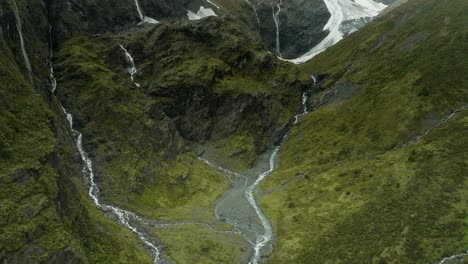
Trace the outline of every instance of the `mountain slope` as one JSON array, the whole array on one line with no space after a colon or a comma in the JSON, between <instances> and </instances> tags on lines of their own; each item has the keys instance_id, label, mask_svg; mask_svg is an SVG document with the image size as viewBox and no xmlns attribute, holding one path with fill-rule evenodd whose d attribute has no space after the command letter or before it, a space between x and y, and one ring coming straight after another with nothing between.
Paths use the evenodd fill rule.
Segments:
<instances>
[{"instance_id":1,"label":"mountain slope","mask_svg":"<svg viewBox=\"0 0 468 264\"><path fill-rule=\"evenodd\" d=\"M49 75L46 65L47 48L40 34L35 35L30 32L41 32L45 23L40 22L45 16L38 8L34 16L24 16L28 9L19 2L2 1L1 25L2 31L0 37L0 77L1 81L0 90L0 230L0 262L6 263L97 263L105 260L115 263L128 263L135 260L141 263L151 263L151 259L140 244L137 238L132 236L131 232L108 219L93 206L86 195L81 172L81 166L64 117L58 104L46 100L50 86L48 82ZM30 1L30 7L40 3Z\"/></svg>"},{"instance_id":2,"label":"mountain slope","mask_svg":"<svg viewBox=\"0 0 468 264\"><path fill-rule=\"evenodd\" d=\"M414 0L407 3L378 19L362 30L350 36L303 66L309 73L320 74L321 84L311 103L316 110L308 115L292 132L280 154L279 167L262 186L263 192L261 203L275 228L276 248L267 263L285 263L293 260L299 263L434 263L444 257L462 252L468 248L466 219L467 215L467 156L468 142L464 136L468 130L468 81L465 73L468 69L466 48L467 34L467 5L465 1Z\"/></svg>"},{"instance_id":3,"label":"mountain slope","mask_svg":"<svg viewBox=\"0 0 468 264\"><path fill-rule=\"evenodd\" d=\"M57 54L56 73L58 82L57 97L74 117L74 128L83 134L83 147L92 160L103 201L131 210L155 225L143 224L145 229L159 238L164 246L165 257L184 263L195 256L204 255L200 263L239 262L247 245L237 234L232 232L213 215L213 204L229 186L226 179L196 158L203 153L206 158L232 168L247 168L267 146L278 140L283 130L289 126L294 113L299 107L301 92L309 88L309 77L288 63L276 60L274 56L260 49L260 45L228 20L213 17L200 21L175 21L157 25L145 25L121 35L106 34L101 36L76 35L64 43ZM137 71L133 83L127 71L128 64L123 47L133 56ZM194 233L208 238L185 244L185 236ZM169 228L159 228L159 221L168 224Z\"/></svg>"}]
</instances>

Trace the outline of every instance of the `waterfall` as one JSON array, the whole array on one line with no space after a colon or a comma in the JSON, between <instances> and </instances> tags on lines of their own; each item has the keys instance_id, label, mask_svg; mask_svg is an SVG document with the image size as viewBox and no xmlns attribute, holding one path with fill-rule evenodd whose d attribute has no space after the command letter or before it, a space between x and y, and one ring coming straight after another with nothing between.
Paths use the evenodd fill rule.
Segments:
<instances>
[{"instance_id":1,"label":"waterfall","mask_svg":"<svg viewBox=\"0 0 468 264\"><path fill-rule=\"evenodd\" d=\"M134 80L134 76L137 72L137 70L135 66L134 60L130 53L128 52L126 48L119 44L120 48L124 51L126 60L129 65L127 69L127 70L130 75L131 80L134 82L137 87L140 87L140 84L135 82Z\"/></svg>"},{"instance_id":2,"label":"waterfall","mask_svg":"<svg viewBox=\"0 0 468 264\"><path fill-rule=\"evenodd\" d=\"M110 205L102 204L99 198L99 189L95 181L95 177L93 169L93 164L89 156L85 151L83 147L83 137L81 133L73 128L73 118L71 114L67 112L65 108L61 105L62 110L66 116L73 134L77 149L84 164L82 171L88 181L89 189L88 194L91 198L98 209L109 211L118 219L119 223L125 226L138 236L138 237L151 252L154 258L152 263L158 263L160 252L157 246L146 237L131 221L142 221L140 217L129 211Z\"/></svg>"},{"instance_id":3,"label":"waterfall","mask_svg":"<svg viewBox=\"0 0 468 264\"><path fill-rule=\"evenodd\" d=\"M218 9L221 9L219 5L218 5L212 1L208 0L206 0L207 2L214 6Z\"/></svg>"},{"instance_id":4,"label":"waterfall","mask_svg":"<svg viewBox=\"0 0 468 264\"><path fill-rule=\"evenodd\" d=\"M313 81L313 85L316 86L317 84L317 79L313 74L311 77Z\"/></svg>"},{"instance_id":5,"label":"waterfall","mask_svg":"<svg viewBox=\"0 0 468 264\"><path fill-rule=\"evenodd\" d=\"M17 6L16 1L13 1L13 5L15 9L14 11L16 20L16 27L19 34L21 48L25 64L26 67L29 73L29 76L32 82L32 68L29 60L28 55L26 51L24 40L22 32L22 24L21 19L19 15L18 7Z\"/></svg>"},{"instance_id":6,"label":"waterfall","mask_svg":"<svg viewBox=\"0 0 468 264\"><path fill-rule=\"evenodd\" d=\"M57 83L56 79L54 75L53 54L53 50L52 33L52 27L53 26L49 25L49 64L50 74L49 78L51 85L51 93L53 94L55 91L57 87Z\"/></svg>"},{"instance_id":7,"label":"waterfall","mask_svg":"<svg viewBox=\"0 0 468 264\"><path fill-rule=\"evenodd\" d=\"M49 79L51 83L51 93L53 94L55 91L57 87L57 83L56 79L54 75L54 70L52 61L48 62L50 63L50 75Z\"/></svg>"},{"instance_id":8,"label":"waterfall","mask_svg":"<svg viewBox=\"0 0 468 264\"><path fill-rule=\"evenodd\" d=\"M141 21L141 23L143 23L156 24L160 22L150 17L144 16L141 8L139 4L138 0L135 0L135 3L139 17Z\"/></svg>"},{"instance_id":9,"label":"waterfall","mask_svg":"<svg viewBox=\"0 0 468 264\"><path fill-rule=\"evenodd\" d=\"M72 133L77 149L84 164L82 171L84 176L87 178L89 187L88 194L98 209L108 212L118 219L118 222L123 225L137 235L140 240L151 251L153 258L153 263L158 263L159 259L160 251L156 245L147 238L143 232L139 231L137 227L132 222L137 221L142 222L142 219L137 215L129 211L113 206L101 203L99 196L99 189L96 183L94 174L92 161L89 156L85 151L83 147L83 135L78 131L73 128L73 116L60 104L62 110L65 115ZM52 86L52 94L58 86L54 75L54 71L52 59L53 54L52 43L52 26L49 27L50 53L50 78ZM134 69L134 64L131 64Z\"/></svg>"},{"instance_id":10,"label":"waterfall","mask_svg":"<svg viewBox=\"0 0 468 264\"><path fill-rule=\"evenodd\" d=\"M276 5L278 9L275 13L274 7L272 7L273 17L276 27L276 51L279 57L282 57L280 49L280 31L279 27L280 25L280 21L279 16L281 12L281 5L283 4L282 0L279 0L278 4Z\"/></svg>"}]
</instances>

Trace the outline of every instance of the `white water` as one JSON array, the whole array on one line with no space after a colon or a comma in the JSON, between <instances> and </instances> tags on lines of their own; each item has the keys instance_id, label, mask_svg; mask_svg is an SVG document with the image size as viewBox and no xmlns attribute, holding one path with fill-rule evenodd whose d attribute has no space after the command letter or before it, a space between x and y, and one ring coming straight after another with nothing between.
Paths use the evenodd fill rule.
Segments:
<instances>
[{"instance_id":1,"label":"white water","mask_svg":"<svg viewBox=\"0 0 468 264\"><path fill-rule=\"evenodd\" d=\"M57 87L57 83L56 79L54 75L53 59L53 55L52 36L52 27L53 26L49 25L49 64L50 74L49 79L51 83L51 93L53 94L55 91Z\"/></svg>"},{"instance_id":2,"label":"white water","mask_svg":"<svg viewBox=\"0 0 468 264\"><path fill-rule=\"evenodd\" d=\"M253 264L257 264L259 262L261 255L261 249L267 245L272 240L273 236L272 228L271 224L262 211L255 200L254 193L256 189L260 183L266 177L273 171L275 167L275 163L280 147L281 146L277 146L272 153L269 160L269 169L261 174L259 176L255 182L246 189L245 195L247 199L254 209L258 216L264 229L264 234L258 237L255 243L253 244L254 248L254 255L249 263Z\"/></svg>"},{"instance_id":3,"label":"white water","mask_svg":"<svg viewBox=\"0 0 468 264\"><path fill-rule=\"evenodd\" d=\"M280 28L279 30L280 25L280 21L279 16L281 12L281 6L283 2L282 1L284 0L279 0L278 4L276 6L278 10L275 12L274 8L272 8L273 16L274 21L276 26L276 51L279 57L282 57L281 53L280 40Z\"/></svg>"},{"instance_id":4,"label":"white water","mask_svg":"<svg viewBox=\"0 0 468 264\"><path fill-rule=\"evenodd\" d=\"M138 14L143 24L144 23L155 24L159 23L160 22L150 17L144 16L141 8L139 4L138 0L135 0L135 4L137 9Z\"/></svg>"},{"instance_id":5,"label":"white water","mask_svg":"<svg viewBox=\"0 0 468 264\"><path fill-rule=\"evenodd\" d=\"M118 219L121 224L125 226L138 236L138 237L151 251L154 258L152 263L157 263L159 259L160 252L156 245L151 242L143 233L138 230L136 226L131 223L133 219L133 221L141 221L140 217L133 213L117 207L100 203L99 195L99 189L95 181L95 177L93 169L93 165L91 160L88 155L83 148L82 141L83 143L83 137L81 133L73 128L73 118L71 114L67 112L65 108L61 106L64 113L69 123L71 129L73 133L76 145L79 152L82 160L85 164L82 171L87 178L89 182L89 189L88 194L91 198L96 206L97 207L102 210L110 210Z\"/></svg>"},{"instance_id":6,"label":"white water","mask_svg":"<svg viewBox=\"0 0 468 264\"><path fill-rule=\"evenodd\" d=\"M271 224L260 208L255 199L254 194L259 184L269 175L274 171L277 158L282 144L289 134L287 133L283 138L279 145L275 147L269 158L269 165L268 170L260 174L255 182L246 189L245 195L247 199L251 205L254 209L264 229L264 233L257 238L255 243L253 243L254 251L254 255L249 263L250 264L255 264L259 263L261 256L261 250L268 244L272 242L273 236L272 228ZM308 99L307 92L304 92L302 96L302 112L294 116L295 120L294 125L298 123L301 117L302 117L308 113L307 106L307 101ZM314 85L316 85L316 80L315 76L311 76L312 80L314 81Z\"/></svg>"},{"instance_id":7,"label":"white water","mask_svg":"<svg viewBox=\"0 0 468 264\"><path fill-rule=\"evenodd\" d=\"M55 91L57 87L57 83L56 79L54 75L54 70L52 62L50 62L50 75L49 79L51 83L51 93L53 94Z\"/></svg>"},{"instance_id":8,"label":"white water","mask_svg":"<svg viewBox=\"0 0 468 264\"><path fill-rule=\"evenodd\" d=\"M22 24L17 5L16 6L16 1L13 1L13 5L15 9L14 11L16 20L16 27L19 34L21 48L25 64L26 67L29 72L29 75L32 82L32 69L27 52L25 46L24 40L22 32Z\"/></svg>"},{"instance_id":9,"label":"white water","mask_svg":"<svg viewBox=\"0 0 468 264\"><path fill-rule=\"evenodd\" d=\"M160 252L156 245L153 243L130 222L135 221L143 221L140 217L133 213L114 206L103 204L100 202L99 195L99 189L95 181L95 178L92 161L83 148L83 137L81 133L73 128L73 118L71 114L67 112L65 108L60 103L63 113L65 114L71 130L73 134L73 138L81 158L85 165L84 165L82 170L83 174L87 179L89 183L89 189L88 194L93 201L97 208L106 211L110 210L120 223L129 229L138 236L138 237L151 252L153 257L153 263L158 264ZM54 74L53 62L50 59L50 77L52 85L52 94L57 87L57 83ZM49 27L50 49L51 59L53 55L52 43L51 26Z\"/></svg>"},{"instance_id":10,"label":"white water","mask_svg":"<svg viewBox=\"0 0 468 264\"><path fill-rule=\"evenodd\" d=\"M99 189L95 181L92 162L88 155L83 148L83 137L81 133L73 128L73 118L71 114L67 112L65 108L60 103L63 113L65 114L74 138L76 146L80 154L80 156L85 165L83 167L82 172L89 182L89 189L88 194L98 209L104 210L108 210L110 209L114 216L116 216L119 222L136 234L141 241L149 248L152 253L153 258L153 263L158 263L160 252L156 245L146 238L144 234L137 229L130 221L141 221L140 217L133 213L114 206L102 204L99 198ZM50 79L53 80L52 85L53 91L57 88L57 83L54 74L53 65L51 61L51 66Z\"/></svg>"},{"instance_id":11,"label":"white water","mask_svg":"<svg viewBox=\"0 0 468 264\"><path fill-rule=\"evenodd\" d=\"M447 264L451 263L451 261L458 259L460 259L466 256L468 256L468 251L465 252L460 254L459 254L448 257L447 257L443 259L439 262L437 263L440 264Z\"/></svg>"},{"instance_id":12,"label":"white water","mask_svg":"<svg viewBox=\"0 0 468 264\"><path fill-rule=\"evenodd\" d=\"M214 169L222 172L227 175L231 175L237 178L242 178L246 180L246 178L245 176L235 172L231 171L213 163L210 161L202 157L198 157L198 159ZM229 179L232 183L233 179L230 178Z\"/></svg>"},{"instance_id":13,"label":"white water","mask_svg":"<svg viewBox=\"0 0 468 264\"><path fill-rule=\"evenodd\" d=\"M378 15L382 10L386 8L386 5L369 0L324 0L325 3L331 15L329 20L322 30L329 31L329 34L318 44L309 51L298 58L287 61L299 64L306 62L335 44L345 37L342 29L344 22L366 18L372 18ZM358 30L357 28L349 30L352 31Z\"/></svg>"},{"instance_id":14,"label":"white water","mask_svg":"<svg viewBox=\"0 0 468 264\"><path fill-rule=\"evenodd\" d=\"M212 1L208 0L206 0L207 2L214 6L218 9L221 9L219 5L218 5Z\"/></svg>"},{"instance_id":15,"label":"white water","mask_svg":"<svg viewBox=\"0 0 468 264\"><path fill-rule=\"evenodd\" d=\"M124 51L127 63L129 64L127 70L130 75L131 80L134 82L137 87L140 87L140 84L135 82L134 80L134 76L137 72L137 70L135 66L134 60L130 53L128 52L126 48L119 44L120 48Z\"/></svg>"},{"instance_id":16,"label":"white water","mask_svg":"<svg viewBox=\"0 0 468 264\"><path fill-rule=\"evenodd\" d=\"M189 20L199 20L206 17L213 16L217 16L215 12L210 8L206 8L203 6L201 6L197 13L195 13L189 10L187 10L187 16Z\"/></svg>"}]
</instances>

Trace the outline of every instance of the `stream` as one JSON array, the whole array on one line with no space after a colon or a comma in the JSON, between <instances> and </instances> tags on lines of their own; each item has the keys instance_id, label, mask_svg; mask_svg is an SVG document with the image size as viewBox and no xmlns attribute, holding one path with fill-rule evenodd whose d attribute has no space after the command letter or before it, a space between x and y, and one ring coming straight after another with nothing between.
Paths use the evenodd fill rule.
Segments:
<instances>
[{"instance_id":1,"label":"stream","mask_svg":"<svg viewBox=\"0 0 468 264\"><path fill-rule=\"evenodd\" d=\"M26 52L25 44L22 32L22 23L21 19L16 2L17 1L13 1L14 10L16 22L16 27L19 35L20 41L20 45L24 60L26 68L27 68L29 76L31 82L33 81L32 74L32 69L27 51Z\"/></svg>"},{"instance_id":2,"label":"stream","mask_svg":"<svg viewBox=\"0 0 468 264\"><path fill-rule=\"evenodd\" d=\"M82 172L86 179L88 187L88 194L97 208L105 213L105 215L124 226L131 231L136 234L145 247L151 254L155 264L160 262L160 250L157 245L150 236L147 235L140 225L143 221L141 217L132 212L126 210L115 206L103 203L100 198L99 188L95 180L95 176L93 168L93 163L83 146L83 135L73 127L73 117L62 105L59 100L58 100L62 110L65 115L72 133L73 140L84 164ZM53 94L57 87L57 82L54 74L52 41L50 43L50 57L49 61L50 67L50 73L51 93ZM126 49L122 46L120 46L125 52L125 56L129 64L128 71L133 82L133 76L137 71L133 59ZM49 35L52 31L51 25L49 29ZM51 41L53 37L49 36L50 40ZM24 54L25 58L27 58L27 54Z\"/></svg>"},{"instance_id":3,"label":"stream","mask_svg":"<svg viewBox=\"0 0 468 264\"><path fill-rule=\"evenodd\" d=\"M257 202L255 193L259 184L274 171L281 146L287 137L292 127L297 124L304 115L308 113L307 106L308 97L307 92L302 95L302 107L299 113L294 116L293 125L285 134L279 144L273 147L265 153L260 156L255 164L252 168L240 173L232 172L213 163L202 157L200 159L215 169L231 176L231 188L216 202L215 209L215 216L222 221L230 225L244 237L252 245L247 263L256 264L261 261L261 257L270 253L273 248L273 233L271 223L265 215ZM315 86L316 84L316 78L312 77Z\"/></svg>"},{"instance_id":4,"label":"stream","mask_svg":"<svg viewBox=\"0 0 468 264\"><path fill-rule=\"evenodd\" d=\"M280 18L279 16L282 10L281 9L283 2L284 1L280 0L279 1L276 6L277 7L277 11L275 13L274 7L272 7L273 17L275 23L276 29L276 50L277 54L280 58L282 57L281 53L280 38Z\"/></svg>"}]
</instances>

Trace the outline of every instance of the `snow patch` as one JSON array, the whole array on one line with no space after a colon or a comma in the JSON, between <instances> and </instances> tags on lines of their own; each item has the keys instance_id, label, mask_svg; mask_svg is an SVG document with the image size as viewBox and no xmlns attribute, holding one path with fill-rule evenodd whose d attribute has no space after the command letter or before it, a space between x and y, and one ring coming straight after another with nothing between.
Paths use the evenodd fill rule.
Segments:
<instances>
[{"instance_id":1,"label":"snow patch","mask_svg":"<svg viewBox=\"0 0 468 264\"><path fill-rule=\"evenodd\" d=\"M189 10L187 10L187 16L189 20L198 20L202 19L206 17L213 16L217 16L215 12L210 8L206 8L203 6L201 6L197 13L195 13Z\"/></svg>"},{"instance_id":2,"label":"snow patch","mask_svg":"<svg viewBox=\"0 0 468 264\"><path fill-rule=\"evenodd\" d=\"M349 34L357 30L365 21L369 20L378 15L381 11L387 7L386 5L369 0L324 0L325 3L331 15L330 19L324 27L323 30L329 32L328 36L324 38L321 42L309 51L298 58L291 60L286 60L298 64L304 63L338 42L347 34Z\"/></svg>"},{"instance_id":3,"label":"snow patch","mask_svg":"<svg viewBox=\"0 0 468 264\"><path fill-rule=\"evenodd\" d=\"M156 24L157 24L160 22L158 21L157 20L150 17L145 16L143 20L143 23Z\"/></svg>"}]
</instances>

